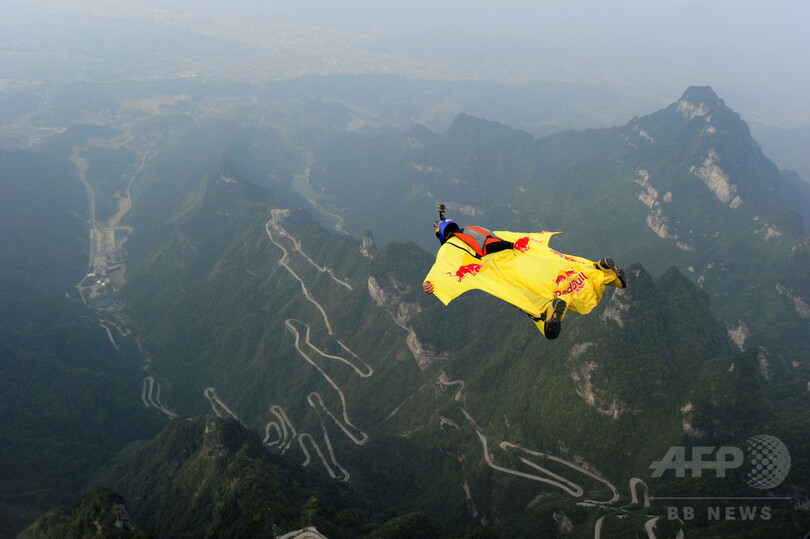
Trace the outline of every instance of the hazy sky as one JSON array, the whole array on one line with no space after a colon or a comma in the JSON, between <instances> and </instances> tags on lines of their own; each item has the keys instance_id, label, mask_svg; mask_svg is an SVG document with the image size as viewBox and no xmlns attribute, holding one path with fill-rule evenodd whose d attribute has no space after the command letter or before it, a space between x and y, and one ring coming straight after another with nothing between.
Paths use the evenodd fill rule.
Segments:
<instances>
[{"instance_id":1,"label":"hazy sky","mask_svg":"<svg viewBox=\"0 0 810 539\"><path fill-rule=\"evenodd\" d=\"M299 21L365 30L376 28L385 52L420 58L451 59L482 68L476 71L482 78L502 76L501 65L513 67L508 76L550 80L609 81L650 88L675 98L690 85L710 85L728 100L738 99L753 113L773 107L768 102L788 102L796 107L796 121L810 123L807 101L810 79L810 3L806 0L779 1L709 0L660 1L650 0L578 0L567 2L471 1L439 1L377 2L357 0L350 2L326 2L313 0L294 2L284 15Z\"/></svg>"},{"instance_id":2,"label":"hazy sky","mask_svg":"<svg viewBox=\"0 0 810 539\"><path fill-rule=\"evenodd\" d=\"M289 62L300 58L300 72L393 72L412 76L614 83L661 95L662 102L673 101L690 85L711 85L728 104L747 118L785 126L810 125L810 107L807 96L810 85L810 1L686 0L677 1L633 0L573 0L568 2L445 0L339 0L139 0L0 0L6 23L0 22L0 53L10 46L4 36L29 26L40 32L52 25L55 33L67 28L90 33L108 24L134 19L147 23L175 26L201 34L258 46ZM278 72L283 76L299 73L288 66Z\"/></svg>"}]
</instances>

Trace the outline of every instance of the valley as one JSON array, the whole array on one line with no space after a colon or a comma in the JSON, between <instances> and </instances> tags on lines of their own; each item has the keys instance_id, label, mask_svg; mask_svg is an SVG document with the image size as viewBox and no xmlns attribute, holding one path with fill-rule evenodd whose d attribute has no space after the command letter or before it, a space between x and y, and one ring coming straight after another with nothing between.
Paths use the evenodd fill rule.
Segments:
<instances>
[{"instance_id":1,"label":"valley","mask_svg":"<svg viewBox=\"0 0 810 539\"><path fill-rule=\"evenodd\" d=\"M262 485L264 474L290 474L303 484L325 484L352 495L335 511L297 500L271 514L285 534L317 521L321 533L348 508L376 517L365 529L368 534L387 517L422 514L442 525L448 538L479 528L504 536L603 536L719 533L720 522L685 522L668 518L667 496L783 495L771 522L733 522L739 531L782 529L807 522L803 423L807 412L806 316L806 233L783 203L804 204L764 156L757 152L741 121L708 89L694 89L664 110L611 129L563 133L539 139L495 122L460 114L443 134L418 126L360 133L326 127L316 114L351 119L309 102L279 120L272 103L241 96L229 110L222 96L142 100L136 120L67 128L39 149L3 154L22 163L10 175L29 181L43 155L64 167L73 205L67 215L82 228L68 255L74 269L91 260L89 275L78 284L83 302L58 292L58 301L83 309L54 326L30 321L5 341L20 344L20 357L58 356L80 344L50 336L43 328L92 328L97 386L82 392L116 404L85 410L73 429L136 407L153 430L136 439L116 436L117 447L91 479L126 496L128 508L158 534L183 528L242 522L243 485ZM508 230L564 229L554 248L598 258L608 252L626 268L630 285L620 296L611 290L591 315L566 318L561 338L550 345L519 312L482 294L469 293L446 308L420 290L436 247L430 227L434 198L452 201L453 216ZM651 478L649 465L675 446L733 446L759 432L774 433L790 449L794 471L773 492L753 492L740 480L746 469L724 476ZM199 522L156 520L159 510L176 515L172 491L200 492ZM120 380L99 391L114 367ZM256 521L271 528L270 515L255 513ZM765 286L752 277L770 275ZM754 312L739 305L762 305Z\"/></svg>"},{"instance_id":2,"label":"valley","mask_svg":"<svg viewBox=\"0 0 810 539\"><path fill-rule=\"evenodd\" d=\"M91 139L84 147L74 146L69 159L76 167L79 179L84 187L88 197L90 237L89 242L89 272L76 286L82 300L86 304L91 301L93 309L115 312L121 309L113 299L118 287L124 283L125 264L123 252L123 245L132 232L132 227L119 224L133 206L132 186L150 158L163 133L159 133L146 147L142 154L140 162L127 181L123 193L116 191L113 195L117 202L117 212L110 217L102 220L96 218L96 198L95 189L87 180L88 159L81 156L90 148L114 148L118 150L132 142L134 136L128 129L124 136L109 140Z\"/></svg>"},{"instance_id":3,"label":"valley","mask_svg":"<svg viewBox=\"0 0 810 539\"><path fill-rule=\"evenodd\" d=\"M294 319L287 319L284 323L286 329L294 335L296 349L300 356L318 371L339 395L342 420L337 418L324 404L319 392L311 392L306 400L318 414L323 430L324 452L312 435L306 432L298 433L282 407L276 404L270 407L275 419L266 424L264 442L269 448L278 447L285 453L297 439L305 458L302 465L306 467L312 460L306 441L312 448L330 477L346 482L350 481L351 475L336 459L334 448L323 420L322 412L358 447L368 442L369 436L350 422L345 394L329 376L301 347L301 326L305 328L305 342L307 347L325 359L340 361L352 368L360 377L371 377L375 371L338 339L336 339L343 350L362 363L363 369L341 356L329 355L311 342L311 326ZM504 439L498 446L502 451L519 455L518 459L532 471L527 472L498 464L490 453L489 442L485 433L465 407L463 391L465 383L461 380L449 380L445 371L440 371L434 383L446 387L459 386L453 400L459 404L460 410L479 438L485 463L495 471L558 488L573 498L582 498L586 492L581 485L544 467L540 463L544 459L561 464L567 470L590 477L605 486L610 497L604 500L586 499L578 504L585 506L605 506L609 512L622 513L619 491L610 481L590 470L587 463L570 461L541 451L531 450ZM337 278L332 270L321 266L303 251L301 243L281 226L285 216L289 216L289 210L273 209L271 220L266 223L265 230L272 243L283 252L279 263L299 282L302 294L320 311L329 335L335 337L324 307L312 297L305 282L290 266L289 251L273 237L273 233L291 242L298 253L312 266L322 273L327 273L337 283L352 291L350 284ZM649 489L642 479L633 477L629 481L629 497L623 503L632 505L639 504L637 491L640 485L644 492L643 508L650 507ZM644 529L649 536L653 536L657 517L648 519ZM595 537L601 537L602 516L595 525ZM225 409L231 417L238 420L237 416L217 399L219 407ZM394 318L395 322L409 332L408 341L414 331ZM277 438L271 441L271 430L275 431ZM442 419L459 428L452 420ZM396 408L388 417L396 413Z\"/></svg>"}]
</instances>

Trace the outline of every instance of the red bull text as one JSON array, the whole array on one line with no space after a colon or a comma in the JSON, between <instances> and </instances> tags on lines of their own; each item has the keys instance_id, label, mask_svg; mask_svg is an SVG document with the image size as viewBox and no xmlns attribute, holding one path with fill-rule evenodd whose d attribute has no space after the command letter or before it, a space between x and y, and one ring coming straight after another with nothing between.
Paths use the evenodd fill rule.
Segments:
<instances>
[{"instance_id":1,"label":"red bull text","mask_svg":"<svg viewBox=\"0 0 810 539\"><path fill-rule=\"evenodd\" d=\"M556 278L556 283L558 287L562 284L564 286L566 282L569 278L574 277L565 289L561 290L555 290L554 292L555 296L560 296L575 293L581 291L584 287L587 278L583 272L577 274L572 271L561 271Z\"/></svg>"}]
</instances>

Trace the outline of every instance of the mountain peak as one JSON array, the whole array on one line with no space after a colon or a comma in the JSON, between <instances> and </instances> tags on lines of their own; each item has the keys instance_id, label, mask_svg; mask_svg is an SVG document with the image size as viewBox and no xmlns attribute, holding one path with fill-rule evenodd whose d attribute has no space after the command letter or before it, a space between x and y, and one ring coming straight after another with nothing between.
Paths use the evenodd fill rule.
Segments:
<instances>
[{"instance_id":1,"label":"mountain peak","mask_svg":"<svg viewBox=\"0 0 810 539\"><path fill-rule=\"evenodd\" d=\"M713 103L724 104L722 99L717 96L713 89L709 86L690 86L684 93L680 99L686 99L693 102L704 102L708 104Z\"/></svg>"},{"instance_id":2,"label":"mountain peak","mask_svg":"<svg viewBox=\"0 0 810 539\"><path fill-rule=\"evenodd\" d=\"M720 98L717 95L710 86L692 86L687 89L678 101L678 110L689 119L699 116L707 116L717 110L726 108L725 102Z\"/></svg>"},{"instance_id":3,"label":"mountain peak","mask_svg":"<svg viewBox=\"0 0 810 539\"><path fill-rule=\"evenodd\" d=\"M482 118L463 113L459 113L454 118L446 133L461 132L488 132L494 130L503 131L512 129L500 123Z\"/></svg>"}]
</instances>

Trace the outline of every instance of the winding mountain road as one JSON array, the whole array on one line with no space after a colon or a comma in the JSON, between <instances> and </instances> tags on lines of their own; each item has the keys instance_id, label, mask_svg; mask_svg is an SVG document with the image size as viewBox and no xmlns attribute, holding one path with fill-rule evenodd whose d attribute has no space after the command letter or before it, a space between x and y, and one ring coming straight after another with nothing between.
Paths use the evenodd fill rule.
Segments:
<instances>
[{"instance_id":1,"label":"winding mountain road","mask_svg":"<svg viewBox=\"0 0 810 539\"><path fill-rule=\"evenodd\" d=\"M649 539L656 539L656 536L654 532L654 528L656 524L660 517L654 517L645 522L645 530Z\"/></svg>"},{"instance_id":2,"label":"winding mountain road","mask_svg":"<svg viewBox=\"0 0 810 539\"><path fill-rule=\"evenodd\" d=\"M214 412L219 418L224 418L228 416L240 422L244 426L245 426L237 415L217 396L213 387L208 387L203 391L204 395L209 401Z\"/></svg>"},{"instance_id":3,"label":"winding mountain road","mask_svg":"<svg viewBox=\"0 0 810 539\"><path fill-rule=\"evenodd\" d=\"M290 258L288 250L274 238L271 228L275 229L278 234L290 238L292 242L296 242L294 238L277 224L279 217L285 214L285 210L273 209L271 220L266 223L265 230L271 242L282 250L283 254L278 263L288 271L299 283L305 298L315 306L321 314L328 332L346 352L356 356L346 345L335 336L327 315L321 304L315 300L309 292L303 279L290 267L289 262ZM351 289L350 285L336 278L333 278L338 282L344 286L348 285Z\"/></svg>"},{"instance_id":4,"label":"winding mountain road","mask_svg":"<svg viewBox=\"0 0 810 539\"><path fill-rule=\"evenodd\" d=\"M299 252L305 260L306 260L321 273L326 273L337 283L349 290L353 290L351 284L337 277L332 269L319 265L303 251L301 242L287 233L283 228L277 226L277 228L281 234L289 238L293 244L295 250Z\"/></svg>"},{"instance_id":5,"label":"winding mountain road","mask_svg":"<svg viewBox=\"0 0 810 539\"><path fill-rule=\"evenodd\" d=\"M483 448L484 458L488 466L501 472L550 485L559 488L574 497L580 497L584 495L584 489L576 483L555 473L524 457L519 457L519 461L545 475L539 475L518 470L501 465L494 461L490 453L486 436L467 409L464 402L463 391L466 382L459 380L450 380L443 370L437 380L440 385L447 387L458 384L459 388L453 399L460 404L460 408L463 414L474 428ZM606 485L612 494L610 499L605 501L588 501L594 504L605 505L613 503L619 500L618 490L606 479L575 463L547 453L528 449L507 441L500 442L500 448L507 451L512 450L518 450L534 457L539 457L560 463L578 472L588 476Z\"/></svg>"},{"instance_id":6,"label":"winding mountain road","mask_svg":"<svg viewBox=\"0 0 810 539\"><path fill-rule=\"evenodd\" d=\"M265 436L263 443L269 447L279 446L282 450L282 454L287 450L296 438L297 432L282 406L276 404L270 407L271 413L276 417L277 421L271 421L266 424L265 429ZM270 442L270 428L275 428L280 439Z\"/></svg>"},{"instance_id":7,"label":"winding mountain road","mask_svg":"<svg viewBox=\"0 0 810 539\"><path fill-rule=\"evenodd\" d=\"M450 380L443 370L435 381L444 387L459 386L453 398L459 404L462 413L473 427L482 446L484 459L488 466L500 472L553 486L576 498L582 497L584 493L582 486L541 466L536 462L522 456L517 456L522 463L542 474L529 473L498 464L489 452L488 441L483 429L479 426L466 408L463 393L465 382L461 380ZM509 441L502 441L498 446L505 451L520 451L532 457L554 461L605 485L612 495L605 501L588 500L577 505L600 506L608 511L615 510L615 506L610 507L620 500L618 489L607 479L574 462L540 451L531 450ZM648 487L641 478L630 478L629 486L632 505L639 503L638 492L638 485L642 485L644 489L643 508L651 507ZM645 523L645 530L649 538L656 539L653 529L658 518L652 518ZM594 539L601 539L601 531L605 516L604 515L596 521L594 529ZM682 529L678 537L683 537Z\"/></svg>"},{"instance_id":8,"label":"winding mountain road","mask_svg":"<svg viewBox=\"0 0 810 539\"><path fill-rule=\"evenodd\" d=\"M164 407L160 402L160 395L161 387L159 382L156 382L152 376L148 376L143 379L142 397L142 401L146 407L153 407L169 417L174 418L178 417L178 415ZM154 391L156 386L157 388L156 392Z\"/></svg>"},{"instance_id":9,"label":"winding mountain road","mask_svg":"<svg viewBox=\"0 0 810 539\"><path fill-rule=\"evenodd\" d=\"M131 191L131 188L135 180L141 173L147 161L150 157L156 145L163 135L165 131L164 129L154 140L151 141L141 157L141 160L136 170L130 177L125 190L124 196L119 199L118 209L116 214L108 220L109 226L113 228L118 228L120 221L126 213L130 211L134 203ZM128 227L120 227L125 229L132 230Z\"/></svg>"},{"instance_id":10,"label":"winding mountain road","mask_svg":"<svg viewBox=\"0 0 810 539\"><path fill-rule=\"evenodd\" d=\"M638 504L639 502L637 490L637 485L642 484L644 489L643 508L650 508L650 502L649 489L645 482L638 478L631 478L629 481L629 488L631 495L631 504Z\"/></svg>"},{"instance_id":11,"label":"winding mountain road","mask_svg":"<svg viewBox=\"0 0 810 539\"><path fill-rule=\"evenodd\" d=\"M300 348L300 334L293 322L301 323L306 326L306 334L305 338L307 345L328 359L338 359L352 366L357 373L365 377L373 374L373 370L365 375L345 359L325 354L311 344L310 340L310 326L293 319L287 319L284 326L294 335L296 350L307 362L317 369L328 384L332 386L338 394L341 404L343 421L339 420L325 405L320 395L315 391L308 396L308 402L320 416L321 412L330 416L338 427L357 445L364 445L368 440L368 435L352 424L348 416L345 394L329 375ZM313 398L317 398L321 409L313 402Z\"/></svg>"},{"instance_id":12,"label":"winding mountain road","mask_svg":"<svg viewBox=\"0 0 810 539\"><path fill-rule=\"evenodd\" d=\"M88 160L80 154L90 146L104 146L104 142L92 144L88 143L85 147L74 146L68 159L73 163L77 170L79 179L85 189L88 198L90 238L89 247L90 268L94 266L95 257L93 235L97 230L97 221L95 211L95 192L87 178ZM133 201L131 195L131 188L135 180L141 173L145 165L155 148L163 133L160 133L148 146L142 155L140 163L136 170L129 179L126 189L124 198L120 199L117 213L109 221L108 228L115 230L124 230L131 232L131 227L119 226L120 219L133 208ZM152 376L148 376L143 379L142 393L141 398L144 406L154 408L171 418L175 418L179 415L164 407L160 401L161 386ZM99 318L98 323L105 331L109 340L117 351L121 351L110 328L115 328L122 337L127 337L132 333L130 329L122 327L114 322ZM143 350L140 341L136 340L139 351L146 356L146 370L149 366L151 359ZM76 287L83 302L88 305L80 282ZM128 139L111 146L117 149L134 137L128 132ZM101 222L101 228L106 226Z\"/></svg>"},{"instance_id":13,"label":"winding mountain road","mask_svg":"<svg viewBox=\"0 0 810 539\"><path fill-rule=\"evenodd\" d=\"M325 469L332 479L338 479L337 475L333 469L332 466L326 458L313 436L306 432L302 432L298 438L299 444L305 455L305 460L302 464L303 467L307 467L311 461L311 456L305 445L305 441L308 440L314 449ZM330 448L332 446L327 437L327 442ZM334 455L331 454L332 458L334 462Z\"/></svg>"},{"instance_id":14,"label":"winding mountain road","mask_svg":"<svg viewBox=\"0 0 810 539\"><path fill-rule=\"evenodd\" d=\"M295 429L281 407L277 405L271 406L271 413L277 418L265 424L265 444L269 447L281 447L283 453L296 438L305 456L304 467L311 463L311 456L307 448L307 440L314 449L330 476L343 481L349 481L350 473L338 463L323 417L328 416L340 430L356 445L364 445L369 439L368 435L353 424L349 418L347 400L341 388L309 354L308 350L314 352L324 360L336 361L349 367L361 378L368 378L374 374L373 368L336 337L325 309L310 293L304 281L290 266L290 252L279 240L284 237L293 244L293 248L310 264L322 273L326 273L338 284L349 290L353 289L349 283L336 277L331 269L319 265L304 252L300 242L279 225L288 210L274 209L271 213L271 218L265 225L265 231L270 241L282 251L282 256L278 262L299 284L306 300L313 304L320 313L328 333L349 357L327 353L311 342L311 325L293 318L284 321L285 329L293 335L295 348L299 355L319 372L323 378L336 392L341 404L341 410L339 417L331 412L318 392L311 392L307 397L307 401L316 413L321 423L324 443L329 456L328 460L313 436L305 432L296 435ZM306 349L302 348L300 328L304 328L304 342ZM278 439L270 442L272 429L276 431Z\"/></svg>"},{"instance_id":15,"label":"winding mountain road","mask_svg":"<svg viewBox=\"0 0 810 539\"><path fill-rule=\"evenodd\" d=\"M510 442L503 441L500 445L501 449L507 450L512 449L517 449L529 454L535 456L558 462L573 469L578 472L588 476L604 484L611 492L612 496L609 500L603 501L586 500L592 503L599 504L611 504L617 502L620 498L619 493L615 486L606 479L575 463L547 453L530 450ZM519 458L530 466L536 466L521 457Z\"/></svg>"},{"instance_id":16,"label":"winding mountain road","mask_svg":"<svg viewBox=\"0 0 810 539\"><path fill-rule=\"evenodd\" d=\"M120 352L120 350L114 338L110 329L105 320L98 320L100 326L106 331L108 338L116 350Z\"/></svg>"},{"instance_id":17,"label":"winding mountain road","mask_svg":"<svg viewBox=\"0 0 810 539\"><path fill-rule=\"evenodd\" d=\"M604 519L605 519L605 515L602 515L596 522L594 530L594 539L601 539L601 531Z\"/></svg>"}]
</instances>

